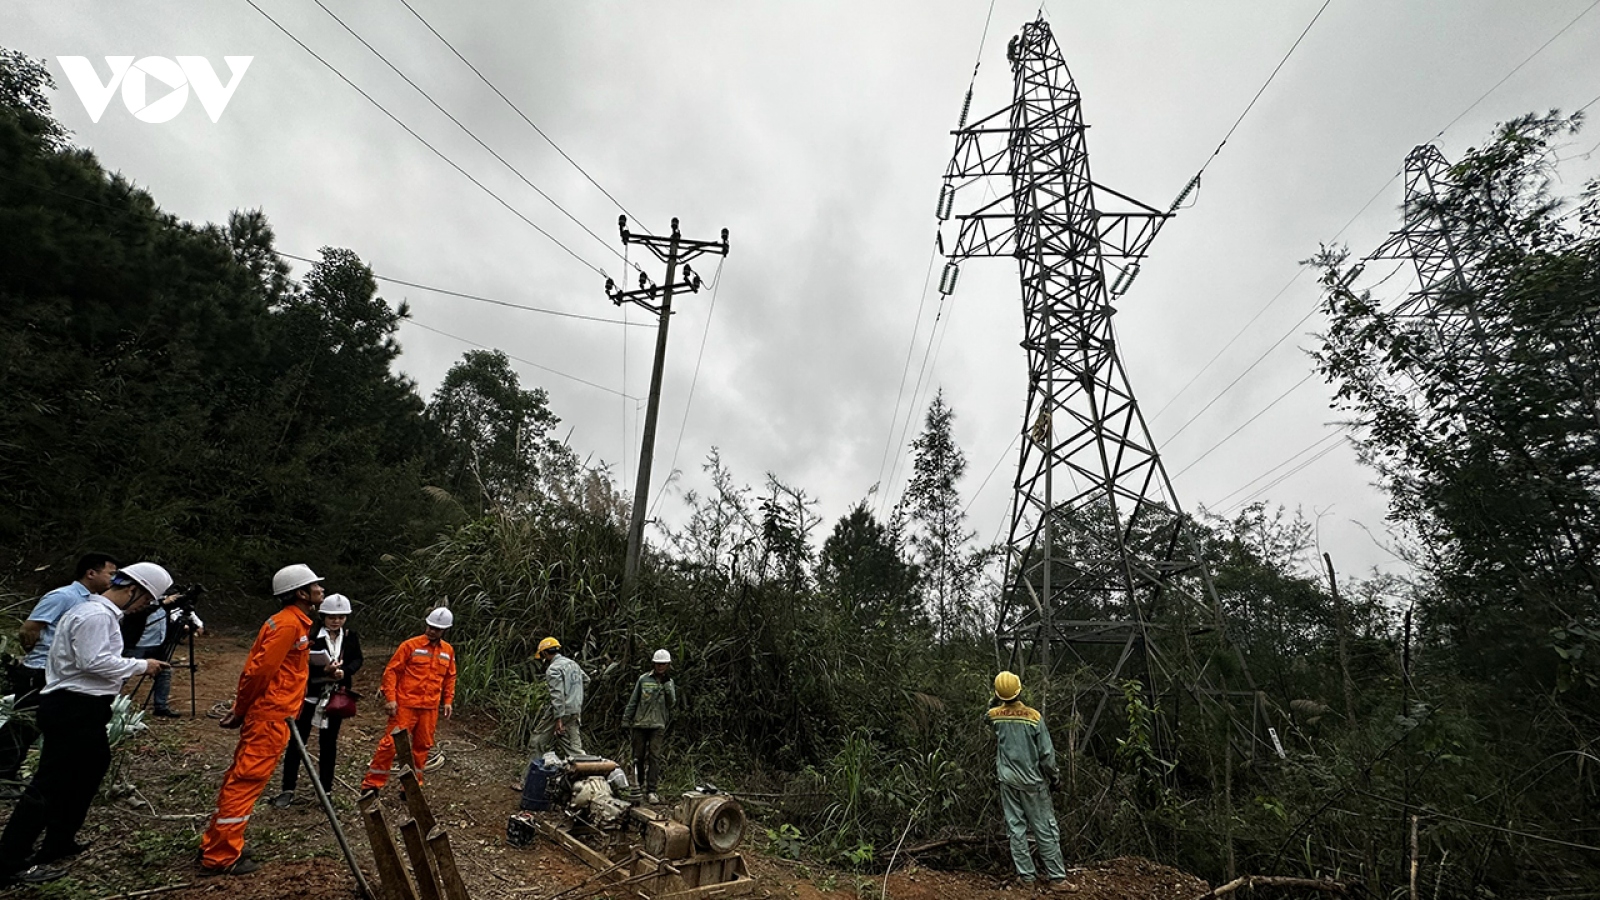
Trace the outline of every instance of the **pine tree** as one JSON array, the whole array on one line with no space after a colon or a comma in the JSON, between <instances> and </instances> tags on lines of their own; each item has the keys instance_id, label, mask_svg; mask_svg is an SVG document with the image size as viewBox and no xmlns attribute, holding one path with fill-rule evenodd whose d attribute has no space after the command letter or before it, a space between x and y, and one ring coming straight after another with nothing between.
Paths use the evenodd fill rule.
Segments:
<instances>
[{"instance_id":1,"label":"pine tree","mask_svg":"<svg viewBox=\"0 0 1600 900\"><path fill-rule=\"evenodd\" d=\"M973 611L973 588L978 562L967 546L977 534L966 528L966 515L956 486L966 470L966 458L951 434L955 412L943 401L942 389L930 404L922 432L912 445L914 455L913 474L903 499L912 526L910 542L922 570L937 639L943 644L960 632Z\"/></svg>"}]
</instances>

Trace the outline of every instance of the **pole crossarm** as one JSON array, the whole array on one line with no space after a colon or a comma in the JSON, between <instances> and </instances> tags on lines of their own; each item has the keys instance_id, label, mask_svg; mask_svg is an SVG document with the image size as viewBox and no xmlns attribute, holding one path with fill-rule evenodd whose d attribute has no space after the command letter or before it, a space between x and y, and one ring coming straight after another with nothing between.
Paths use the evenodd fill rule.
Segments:
<instances>
[{"instance_id":1,"label":"pole crossarm","mask_svg":"<svg viewBox=\"0 0 1600 900\"><path fill-rule=\"evenodd\" d=\"M1006 107L958 127L936 212L954 231L941 292L954 291L954 267L972 258L1007 257L1017 260L1024 329L1027 389L996 635L1010 647L1013 664L1037 662L1049 677L1059 666L1095 674L1096 688L1084 708L1087 741L1121 680L1138 676L1154 698L1203 683L1205 666L1189 655L1165 656L1157 640L1175 641L1179 650L1218 631L1221 609L1190 520L1184 513L1133 393L1112 328L1113 299L1126 290L1168 214L1092 180L1079 92L1045 20L1028 22L1008 46L1014 93ZM957 214L955 200L992 180L995 197Z\"/></svg>"}]
</instances>

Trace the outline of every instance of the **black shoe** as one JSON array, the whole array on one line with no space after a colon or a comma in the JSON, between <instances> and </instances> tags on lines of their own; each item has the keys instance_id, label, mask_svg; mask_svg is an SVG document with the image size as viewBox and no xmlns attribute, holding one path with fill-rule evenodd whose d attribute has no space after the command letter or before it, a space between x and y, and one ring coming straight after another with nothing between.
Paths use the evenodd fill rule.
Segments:
<instances>
[{"instance_id":1,"label":"black shoe","mask_svg":"<svg viewBox=\"0 0 1600 900\"><path fill-rule=\"evenodd\" d=\"M91 848L93 842L79 842L75 840L71 843L58 848L48 847L43 847L33 855L31 862L36 866L44 866L77 856Z\"/></svg>"},{"instance_id":2,"label":"black shoe","mask_svg":"<svg viewBox=\"0 0 1600 900\"><path fill-rule=\"evenodd\" d=\"M25 790L26 785L1 779L0 780L0 792L0 801L12 801L20 799L23 795Z\"/></svg>"},{"instance_id":3,"label":"black shoe","mask_svg":"<svg viewBox=\"0 0 1600 900\"><path fill-rule=\"evenodd\" d=\"M295 791L286 790L272 798L269 802L272 807L276 809L287 809L292 805L295 799Z\"/></svg>"},{"instance_id":4,"label":"black shoe","mask_svg":"<svg viewBox=\"0 0 1600 900\"><path fill-rule=\"evenodd\" d=\"M160 718L182 718L182 714L169 709L159 709L159 708L153 711L153 716Z\"/></svg>"}]
</instances>

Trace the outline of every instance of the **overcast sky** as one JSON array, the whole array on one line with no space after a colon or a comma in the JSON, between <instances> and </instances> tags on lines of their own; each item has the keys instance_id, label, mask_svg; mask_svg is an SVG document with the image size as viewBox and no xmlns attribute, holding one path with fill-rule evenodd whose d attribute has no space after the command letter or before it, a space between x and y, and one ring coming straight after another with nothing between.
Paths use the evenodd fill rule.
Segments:
<instances>
[{"instance_id":1,"label":"overcast sky","mask_svg":"<svg viewBox=\"0 0 1600 900\"><path fill-rule=\"evenodd\" d=\"M936 201L963 95L978 61L974 118L1010 98L1005 42L1041 9L1038 1L997 0L979 55L989 2L409 2L584 171L566 161L397 0L323 3L516 169L495 160L312 0L255 0L263 10L500 199L473 185L245 2L9 2L0 14L0 43L50 60L56 113L81 143L185 219L222 222L231 209L263 208L284 252L312 257L320 246L351 247L381 275L517 303L629 322L632 326L536 314L384 283L386 298L410 303L415 323L401 326L402 366L427 396L472 341L511 353L525 385L544 386L578 453L606 463L631 492L654 334L643 311L612 308L595 268L623 281L616 205L591 180L658 234L677 216L686 237L712 239L726 226L733 245L717 288L675 302L652 494L675 460L682 475L655 512L672 522L682 516L678 490L705 486L700 467L714 445L740 480L758 485L768 471L820 498L825 527L881 481L880 496L899 497L910 461L904 455L934 389L943 388L970 464L963 488L980 539L995 538L1006 516L1025 389L1015 266L1003 259L969 262L952 299L927 288ZM1250 495L1318 517L1320 542L1344 572L1400 568L1385 551L1384 499L1333 432L1339 419L1305 352L1321 327L1314 278L1297 264L1335 236L1363 256L1397 225L1402 157L1435 136L1449 159L1484 140L1495 123L1531 110L1576 109L1600 96L1600 14L1593 0L1405 2L1333 0L1207 171L1201 188L1158 238L1116 321L1131 380L1185 508L1227 511ZM1094 177L1163 209L1206 160L1323 2L1048 1L1043 8L1082 94ZM225 55L254 57L217 123L194 98L168 123L140 122L116 96L96 124L72 89L57 57L89 56L102 79L112 56L206 56L226 83ZM1568 187L1600 170L1592 128L1563 150ZM1275 485L1277 479L1328 446L1333 450Z\"/></svg>"}]
</instances>

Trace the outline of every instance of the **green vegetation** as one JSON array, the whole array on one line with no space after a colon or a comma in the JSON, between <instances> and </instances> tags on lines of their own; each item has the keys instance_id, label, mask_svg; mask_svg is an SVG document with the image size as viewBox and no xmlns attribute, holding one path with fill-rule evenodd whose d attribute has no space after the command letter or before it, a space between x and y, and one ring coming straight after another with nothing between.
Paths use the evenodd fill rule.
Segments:
<instances>
[{"instance_id":1,"label":"green vegetation","mask_svg":"<svg viewBox=\"0 0 1600 900\"><path fill-rule=\"evenodd\" d=\"M748 486L712 452L705 465L711 488L688 495L686 525L646 553L637 590L621 591L627 503L605 472L583 469L551 435L557 419L538 387L523 388L497 353L469 353L427 404L393 369L399 320L354 252L330 248L299 282L290 279L260 212L237 212L224 227L180 222L68 140L47 112L43 66L9 53L0 70L0 492L0 557L7 573L46 572L0 599L26 598L82 547L161 558L183 576L253 593L283 559L303 559L369 598L368 629L409 635L424 608L448 601L462 665L458 702L495 718L501 740L524 745L545 705L531 649L554 633L593 676L584 726L592 750L626 756L618 713L653 648L672 650L683 705L668 750L674 789L708 781L750 793L772 852L873 871L901 847L944 842L921 861L1003 867L990 737L979 720L995 669L989 550L972 546L958 500L965 459L951 437L952 410L937 399L915 444L912 488L884 521L863 501L832 525L817 520L814 497L773 477ZM1139 680L1121 684L1092 743L1075 742L1085 712L1060 701L1104 673L1063 668L1054 684L1026 671L1024 698L1044 707L1063 761L1062 830L1074 859L1141 853L1215 879L1227 871L1357 878L1377 897L1403 884L1410 863L1408 814L1419 815L1421 876L1444 896L1553 894L1600 882L1595 745L1600 713L1600 483L1596 321L1600 303L1600 201L1592 187L1569 212L1548 195L1549 146L1570 123L1539 117L1513 123L1454 168L1457 195L1441 199L1475 247L1468 300L1498 362L1446 352L1370 296L1350 294L1342 253L1326 253L1330 329L1317 362L1359 424L1360 439L1411 536L1415 579L1344 580L1334 603L1303 518L1261 506L1199 524L1230 642L1199 635L1183 651L1239 685L1249 671L1260 702L1238 722ZM1097 523L1061 524L1063 546Z\"/></svg>"}]
</instances>

